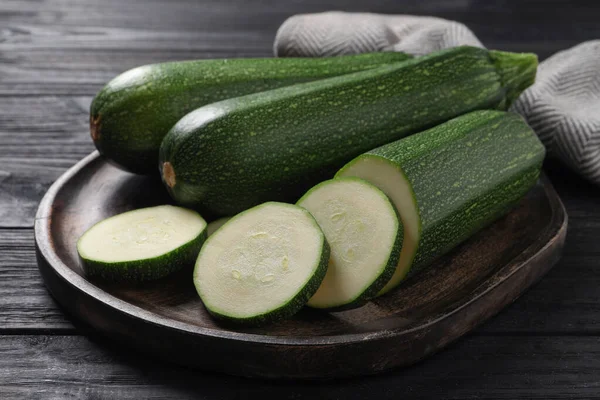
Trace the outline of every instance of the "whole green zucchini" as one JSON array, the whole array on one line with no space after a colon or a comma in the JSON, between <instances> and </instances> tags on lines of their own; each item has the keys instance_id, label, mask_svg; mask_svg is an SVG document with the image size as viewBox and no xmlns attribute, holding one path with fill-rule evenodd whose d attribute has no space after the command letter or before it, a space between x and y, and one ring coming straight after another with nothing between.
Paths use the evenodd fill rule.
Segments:
<instances>
[{"instance_id":1,"label":"whole green zucchini","mask_svg":"<svg viewBox=\"0 0 600 400\"><path fill-rule=\"evenodd\" d=\"M410 137L396 141L370 151L351 161L339 171L336 177L358 177L366 180L378 187L393 201L401 217L404 228L404 239L399 262L393 277L381 291L385 293L398 285L408 274L419 270L513 208L537 181L545 154L545 148L532 130L518 114L487 110L472 112Z\"/></svg>"},{"instance_id":2,"label":"whole green zucchini","mask_svg":"<svg viewBox=\"0 0 600 400\"><path fill-rule=\"evenodd\" d=\"M92 103L90 113L90 131L94 143L101 154L125 170L143 174L158 174L158 151L163 138L171 127L184 115L201 106L225 99L298 83L350 73L408 59L409 55L396 52L382 52L357 55L322 58L279 58L203 60L162 63L143 66L127 71L113 79L97 94Z\"/></svg>"},{"instance_id":3,"label":"whole green zucchini","mask_svg":"<svg viewBox=\"0 0 600 400\"><path fill-rule=\"evenodd\" d=\"M459 47L379 68L226 100L203 107L185 116L167 134L161 146L160 165L162 178L173 198L181 204L207 212L224 215L233 214L269 200L294 201L311 186L333 176L340 167L361 153L477 109L506 109L515 98L534 81L537 64L536 55L493 51L472 47Z\"/></svg>"}]
</instances>

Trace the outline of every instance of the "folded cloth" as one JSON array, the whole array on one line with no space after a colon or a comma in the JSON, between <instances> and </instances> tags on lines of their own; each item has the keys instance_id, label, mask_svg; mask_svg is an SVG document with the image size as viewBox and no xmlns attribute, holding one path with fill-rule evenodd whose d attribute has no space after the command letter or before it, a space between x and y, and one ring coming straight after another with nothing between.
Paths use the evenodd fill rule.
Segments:
<instances>
[{"instance_id":1,"label":"folded cloth","mask_svg":"<svg viewBox=\"0 0 600 400\"><path fill-rule=\"evenodd\" d=\"M550 154L555 156L590 181L600 185L600 40L582 43L572 48L555 54L539 65L535 84L524 92L512 106L511 110L521 114L538 135Z\"/></svg>"},{"instance_id":2,"label":"folded cloth","mask_svg":"<svg viewBox=\"0 0 600 400\"><path fill-rule=\"evenodd\" d=\"M415 55L422 55L441 49L463 45L484 47L474 34L463 24L438 18L406 15L387 15L368 13L352 13L331 11L317 14L301 14L290 17L281 26L276 35L274 46L275 56L308 56L313 57L342 55L378 51L400 51Z\"/></svg>"},{"instance_id":3,"label":"folded cloth","mask_svg":"<svg viewBox=\"0 0 600 400\"><path fill-rule=\"evenodd\" d=\"M600 41L590 41L558 53L544 61L540 64L535 84L524 92L511 107L511 111L521 114L538 135L548 150L548 155L556 157L569 167L596 184L600 184ZM415 55L421 55L446 48L467 45L484 47L475 35L464 24L439 18L404 15L388 15L364 13L326 12L317 14L304 14L292 16L283 23L276 34L274 49L275 56L330 56L378 51L400 51Z\"/></svg>"}]
</instances>

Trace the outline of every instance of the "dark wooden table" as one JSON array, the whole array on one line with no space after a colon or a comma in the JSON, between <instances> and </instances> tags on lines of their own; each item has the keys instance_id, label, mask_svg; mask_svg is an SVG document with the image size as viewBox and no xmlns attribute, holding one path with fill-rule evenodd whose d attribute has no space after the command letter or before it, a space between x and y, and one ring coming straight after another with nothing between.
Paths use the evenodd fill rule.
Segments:
<instances>
[{"instance_id":1,"label":"dark wooden table","mask_svg":"<svg viewBox=\"0 0 600 400\"><path fill-rule=\"evenodd\" d=\"M275 30L291 14L337 9L434 15L465 22L488 47L516 51L534 51L543 59L554 52L600 36L600 3L591 1L452 0L342 1L146 0L0 0L0 398L47 399L79 398L92 399L196 399L222 399L270 394L280 398L384 399L435 398L600 398L600 190L554 162L544 167L567 207L570 223L563 260L537 285L486 325L438 354L410 368L366 378L322 383L256 381L203 372L165 364L98 338L85 327L68 318L46 292L36 266L32 227L36 205L54 180L69 167L93 150L88 127L88 108L92 97L106 81L125 70L146 63L196 58L270 56Z\"/></svg>"}]
</instances>

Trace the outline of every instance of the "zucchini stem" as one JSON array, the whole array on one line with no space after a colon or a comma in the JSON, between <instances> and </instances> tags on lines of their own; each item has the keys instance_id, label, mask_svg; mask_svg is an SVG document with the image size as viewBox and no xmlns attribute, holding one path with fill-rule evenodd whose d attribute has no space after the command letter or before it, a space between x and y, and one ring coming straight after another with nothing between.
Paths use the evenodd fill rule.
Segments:
<instances>
[{"instance_id":1,"label":"zucchini stem","mask_svg":"<svg viewBox=\"0 0 600 400\"><path fill-rule=\"evenodd\" d=\"M536 54L530 53L515 53L492 50L489 52L490 57L496 68L501 78L501 85L506 88L506 109L519 97L522 92L534 83L536 77L538 62L538 58Z\"/></svg>"}]
</instances>

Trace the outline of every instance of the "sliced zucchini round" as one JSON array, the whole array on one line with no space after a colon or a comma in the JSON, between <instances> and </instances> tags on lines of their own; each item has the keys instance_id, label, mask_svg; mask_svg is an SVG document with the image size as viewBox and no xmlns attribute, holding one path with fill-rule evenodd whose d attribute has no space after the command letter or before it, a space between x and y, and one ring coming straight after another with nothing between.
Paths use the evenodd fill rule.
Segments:
<instances>
[{"instance_id":1,"label":"sliced zucchini round","mask_svg":"<svg viewBox=\"0 0 600 400\"><path fill-rule=\"evenodd\" d=\"M268 202L245 211L233 217L209 237L201 250L196 263L193 278L196 289L206 308L215 317L232 323L248 325L260 325L291 316L302 308L319 287L325 275L329 256L329 247L324 235L316 221L308 211L295 205L273 202Z\"/></svg>"},{"instance_id":2,"label":"sliced zucchini round","mask_svg":"<svg viewBox=\"0 0 600 400\"><path fill-rule=\"evenodd\" d=\"M403 227L395 208L388 197L380 190L362 179L354 178L340 178L322 182L307 192L297 203L306 209L314 216L324 233L331 248L331 253L327 273L321 285L315 294L308 302L308 306L331 311L337 311L361 306L378 294L394 274L400 255L403 237Z\"/></svg>"},{"instance_id":3,"label":"sliced zucchini round","mask_svg":"<svg viewBox=\"0 0 600 400\"><path fill-rule=\"evenodd\" d=\"M83 234L78 241L77 248L85 273L91 278L98 278L110 281L138 282L157 279L193 264L206 237L206 222L196 211L169 205L162 205L129 211L103 220L94 225Z\"/></svg>"},{"instance_id":4,"label":"sliced zucchini round","mask_svg":"<svg viewBox=\"0 0 600 400\"><path fill-rule=\"evenodd\" d=\"M394 273L392 277L382 289L379 294L384 294L397 286L406 276L411 266L417 250L420 237L420 224L418 211L411 185L402 171L395 165L381 158L375 157L361 156L353 163L349 163L335 176L355 176L367 180L385 192L394 203L398 212L401 216L404 229L404 235L401 254Z\"/></svg>"}]
</instances>

